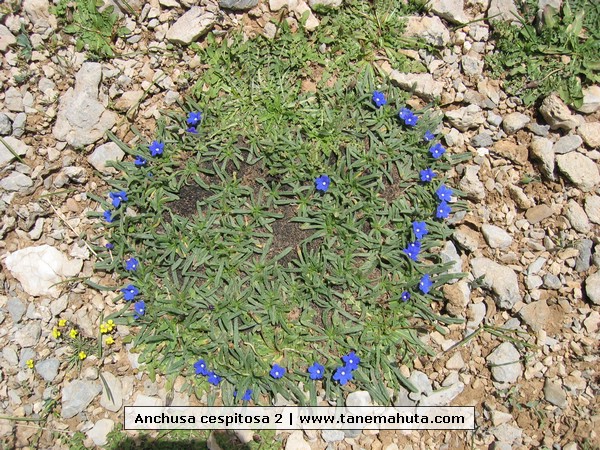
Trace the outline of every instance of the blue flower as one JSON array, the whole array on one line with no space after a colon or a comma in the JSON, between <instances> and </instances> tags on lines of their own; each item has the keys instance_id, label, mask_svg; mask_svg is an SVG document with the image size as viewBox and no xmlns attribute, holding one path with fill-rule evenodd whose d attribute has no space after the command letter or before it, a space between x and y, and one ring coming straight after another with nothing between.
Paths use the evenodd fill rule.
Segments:
<instances>
[{"instance_id":1,"label":"blue flower","mask_svg":"<svg viewBox=\"0 0 600 450\"><path fill-rule=\"evenodd\" d=\"M420 289L422 293L427 294L430 290L433 284L433 283L430 278L429 274L426 274L421 277L419 284L419 289Z\"/></svg>"},{"instance_id":2,"label":"blue flower","mask_svg":"<svg viewBox=\"0 0 600 450\"><path fill-rule=\"evenodd\" d=\"M138 155L135 159L134 164L137 167L141 167L146 165L147 164L147 160L143 157Z\"/></svg>"},{"instance_id":3,"label":"blue flower","mask_svg":"<svg viewBox=\"0 0 600 450\"><path fill-rule=\"evenodd\" d=\"M247 389L244 394L242 398L242 401L249 401L251 400L251 396L253 391L251 389ZM237 391L234 391L234 397L238 398L237 397L238 393Z\"/></svg>"},{"instance_id":4,"label":"blue flower","mask_svg":"<svg viewBox=\"0 0 600 450\"><path fill-rule=\"evenodd\" d=\"M448 217L451 211L451 208L446 201L441 201L436 210L436 217L440 219L444 219Z\"/></svg>"},{"instance_id":5,"label":"blue flower","mask_svg":"<svg viewBox=\"0 0 600 450\"><path fill-rule=\"evenodd\" d=\"M139 265L139 261L133 257L126 260L126 270L131 271L136 271Z\"/></svg>"},{"instance_id":6,"label":"blue flower","mask_svg":"<svg viewBox=\"0 0 600 450\"><path fill-rule=\"evenodd\" d=\"M414 127L418 121L418 116L415 115L410 109L406 108L402 108L398 114L399 118L403 121L405 125L412 127Z\"/></svg>"},{"instance_id":7,"label":"blue flower","mask_svg":"<svg viewBox=\"0 0 600 450\"><path fill-rule=\"evenodd\" d=\"M342 359L346 365L347 369L353 370L357 369L360 362L360 358L356 355L354 351L353 351L348 354L349 355L342 356Z\"/></svg>"},{"instance_id":8,"label":"blue flower","mask_svg":"<svg viewBox=\"0 0 600 450\"><path fill-rule=\"evenodd\" d=\"M420 222L416 221L412 223L413 232L414 232L416 238L420 240L424 236L428 234L428 231L425 222Z\"/></svg>"},{"instance_id":9,"label":"blue flower","mask_svg":"<svg viewBox=\"0 0 600 450\"><path fill-rule=\"evenodd\" d=\"M194 364L195 373L198 375L208 376L209 372L205 361L206 360L200 359Z\"/></svg>"},{"instance_id":10,"label":"blue flower","mask_svg":"<svg viewBox=\"0 0 600 450\"><path fill-rule=\"evenodd\" d=\"M103 216L106 222L110 223L113 222L112 212L108 210L106 210L105 212L104 210Z\"/></svg>"},{"instance_id":11,"label":"blue flower","mask_svg":"<svg viewBox=\"0 0 600 450\"><path fill-rule=\"evenodd\" d=\"M134 309L135 313L134 317L136 320L145 315L145 310L146 306L144 301L142 300L143 301L139 301L134 304Z\"/></svg>"},{"instance_id":12,"label":"blue flower","mask_svg":"<svg viewBox=\"0 0 600 450\"><path fill-rule=\"evenodd\" d=\"M197 134L198 133L196 128L195 126L191 126L186 129L186 132L194 134Z\"/></svg>"},{"instance_id":13,"label":"blue flower","mask_svg":"<svg viewBox=\"0 0 600 450\"><path fill-rule=\"evenodd\" d=\"M375 104L377 108L379 108L387 104L387 101L383 93L379 91L374 91L373 93L372 100Z\"/></svg>"},{"instance_id":14,"label":"blue flower","mask_svg":"<svg viewBox=\"0 0 600 450\"><path fill-rule=\"evenodd\" d=\"M187 118L186 123L192 126L193 127L197 126L201 121L202 119L202 113L198 111L199 112L189 112Z\"/></svg>"},{"instance_id":15,"label":"blue flower","mask_svg":"<svg viewBox=\"0 0 600 450\"><path fill-rule=\"evenodd\" d=\"M437 143L432 146L429 150L433 158L437 159L441 157L446 151L446 149L439 143Z\"/></svg>"},{"instance_id":16,"label":"blue flower","mask_svg":"<svg viewBox=\"0 0 600 450\"><path fill-rule=\"evenodd\" d=\"M113 192L109 193L109 197L112 199L112 203L113 207L117 208L120 206L121 202L124 202L128 200L128 199L127 195L125 191L116 191L118 192Z\"/></svg>"},{"instance_id":17,"label":"blue flower","mask_svg":"<svg viewBox=\"0 0 600 450\"><path fill-rule=\"evenodd\" d=\"M327 192L328 189L330 185L331 180L330 179L327 175L320 175L322 176L315 178L315 183L316 189L322 192Z\"/></svg>"},{"instance_id":18,"label":"blue flower","mask_svg":"<svg viewBox=\"0 0 600 450\"><path fill-rule=\"evenodd\" d=\"M339 382L341 384L339 385L344 385L349 381L353 379L352 370L346 366L342 366L337 368L335 374L334 372L333 378L334 380Z\"/></svg>"},{"instance_id":19,"label":"blue flower","mask_svg":"<svg viewBox=\"0 0 600 450\"><path fill-rule=\"evenodd\" d=\"M430 168L426 168L428 169L421 170L420 173L420 177L421 181L426 182L431 182L432 180L436 175L436 173Z\"/></svg>"},{"instance_id":20,"label":"blue flower","mask_svg":"<svg viewBox=\"0 0 600 450\"><path fill-rule=\"evenodd\" d=\"M323 378L324 372L324 366L320 365L319 363L315 362L313 365L308 368L308 371L310 375L310 379L315 380L317 380Z\"/></svg>"},{"instance_id":21,"label":"blue flower","mask_svg":"<svg viewBox=\"0 0 600 450\"><path fill-rule=\"evenodd\" d=\"M435 135L429 130L427 130L424 135L424 140L427 142L429 142L435 139Z\"/></svg>"},{"instance_id":22,"label":"blue flower","mask_svg":"<svg viewBox=\"0 0 600 450\"><path fill-rule=\"evenodd\" d=\"M212 372L208 372L207 377L208 377L207 382L215 386L219 386L217 385L222 381L222 377L218 376L213 372L211 371Z\"/></svg>"},{"instance_id":23,"label":"blue flower","mask_svg":"<svg viewBox=\"0 0 600 450\"><path fill-rule=\"evenodd\" d=\"M123 292L124 299L127 301L131 301L135 299L135 297L139 294L139 290L133 285L130 284L120 290Z\"/></svg>"},{"instance_id":24,"label":"blue flower","mask_svg":"<svg viewBox=\"0 0 600 450\"><path fill-rule=\"evenodd\" d=\"M150 152L153 157L159 156L163 154L164 147L164 143L158 141L154 141L150 144L149 149Z\"/></svg>"},{"instance_id":25,"label":"blue flower","mask_svg":"<svg viewBox=\"0 0 600 450\"><path fill-rule=\"evenodd\" d=\"M274 379L279 379L283 377L286 372L286 369L282 367L277 364L273 364L270 374Z\"/></svg>"},{"instance_id":26,"label":"blue flower","mask_svg":"<svg viewBox=\"0 0 600 450\"><path fill-rule=\"evenodd\" d=\"M445 201L450 201L453 194L453 190L449 188L448 189L445 185L442 185L436 190L436 194L440 200Z\"/></svg>"},{"instance_id":27,"label":"blue flower","mask_svg":"<svg viewBox=\"0 0 600 450\"><path fill-rule=\"evenodd\" d=\"M114 248L114 244L110 243L106 243L105 246L106 249L111 250Z\"/></svg>"},{"instance_id":28,"label":"blue flower","mask_svg":"<svg viewBox=\"0 0 600 450\"><path fill-rule=\"evenodd\" d=\"M408 244L407 248L403 249L403 250L408 257L414 261L417 261L419 253L420 253L421 249L421 245L420 241L416 241Z\"/></svg>"},{"instance_id":29,"label":"blue flower","mask_svg":"<svg viewBox=\"0 0 600 450\"><path fill-rule=\"evenodd\" d=\"M401 299L403 302L407 302L411 297L410 293L408 291L404 291L401 295Z\"/></svg>"}]
</instances>

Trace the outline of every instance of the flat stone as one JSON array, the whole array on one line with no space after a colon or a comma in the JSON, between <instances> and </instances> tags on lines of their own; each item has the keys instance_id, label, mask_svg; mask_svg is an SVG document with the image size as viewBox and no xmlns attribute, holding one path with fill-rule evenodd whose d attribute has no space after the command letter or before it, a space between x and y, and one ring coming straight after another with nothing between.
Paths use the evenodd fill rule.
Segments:
<instances>
[{"instance_id":1,"label":"flat stone","mask_svg":"<svg viewBox=\"0 0 600 450\"><path fill-rule=\"evenodd\" d=\"M8 362L10 366L17 367L19 363L19 359L16 350L12 347L4 347L2 351L2 355L4 359Z\"/></svg>"},{"instance_id":2,"label":"flat stone","mask_svg":"<svg viewBox=\"0 0 600 450\"><path fill-rule=\"evenodd\" d=\"M369 392L365 391L356 391L349 394L346 399L346 407L356 407L369 406L373 403Z\"/></svg>"},{"instance_id":3,"label":"flat stone","mask_svg":"<svg viewBox=\"0 0 600 450\"><path fill-rule=\"evenodd\" d=\"M464 174L459 183L459 189L463 191L467 196L469 198L473 200L482 200L486 197L485 187L479 178L478 173L481 166L475 165L470 165L465 168Z\"/></svg>"},{"instance_id":4,"label":"flat stone","mask_svg":"<svg viewBox=\"0 0 600 450\"><path fill-rule=\"evenodd\" d=\"M588 316L583 322L584 326L588 332L589 333L594 333L598 331L600 327L600 313L597 311L592 311Z\"/></svg>"},{"instance_id":5,"label":"flat stone","mask_svg":"<svg viewBox=\"0 0 600 450\"><path fill-rule=\"evenodd\" d=\"M556 161L560 172L566 176L572 183L585 192L591 191L596 186L600 183L600 175L596 163L579 152L575 152L565 155L556 155Z\"/></svg>"},{"instance_id":6,"label":"flat stone","mask_svg":"<svg viewBox=\"0 0 600 450\"><path fill-rule=\"evenodd\" d=\"M115 102L114 107L116 110L125 112L134 106L144 97L145 93L143 90L139 89L124 92Z\"/></svg>"},{"instance_id":7,"label":"flat stone","mask_svg":"<svg viewBox=\"0 0 600 450\"><path fill-rule=\"evenodd\" d=\"M448 360L445 365L446 369L451 370L460 370L464 368L465 364L461 354L457 352L450 358Z\"/></svg>"},{"instance_id":8,"label":"flat stone","mask_svg":"<svg viewBox=\"0 0 600 450\"><path fill-rule=\"evenodd\" d=\"M30 147L18 139L12 136L8 136L3 138L4 142L0 141L0 168L13 161L15 157L9 149L10 148L13 152L19 156L23 156L26 154ZM6 143L8 147L4 144Z\"/></svg>"},{"instance_id":9,"label":"flat stone","mask_svg":"<svg viewBox=\"0 0 600 450\"><path fill-rule=\"evenodd\" d=\"M490 21L518 22L519 12L513 0L490 0L487 15L490 19Z\"/></svg>"},{"instance_id":10,"label":"flat stone","mask_svg":"<svg viewBox=\"0 0 600 450\"><path fill-rule=\"evenodd\" d=\"M407 21L406 26L403 34L408 37L417 37L434 46L443 47L450 41L450 34L448 30L441 20L436 16L431 17L425 16L410 16Z\"/></svg>"},{"instance_id":11,"label":"flat stone","mask_svg":"<svg viewBox=\"0 0 600 450\"><path fill-rule=\"evenodd\" d=\"M4 113L0 113L0 136L6 136L11 134L12 130L12 122L8 116ZM0 145L2 145L3 147L3 145L0 141Z\"/></svg>"},{"instance_id":12,"label":"flat stone","mask_svg":"<svg viewBox=\"0 0 600 450\"><path fill-rule=\"evenodd\" d=\"M447 272L447 274L458 274L462 272L462 261L459 255L455 246L451 241L447 241L440 253L441 260L442 264L449 263L453 263L450 267Z\"/></svg>"},{"instance_id":13,"label":"flat stone","mask_svg":"<svg viewBox=\"0 0 600 450\"><path fill-rule=\"evenodd\" d=\"M427 396L432 394L433 390L430 379L425 373L414 370L408 379L417 389L420 394Z\"/></svg>"},{"instance_id":14,"label":"flat stone","mask_svg":"<svg viewBox=\"0 0 600 450\"><path fill-rule=\"evenodd\" d=\"M519 445L522 440L522 433L523 433L521 429L507 423L505 423L496 427L490 428L489 431L490 432L501 442L495 442L493 450L504 450L513 449L512 444Z\"/></svg>"},{"instance_id":15,"label":"flat stone","mask_svg":"<svg viewBox=\"0 0 600 450\"><path fill-rule=\"evenodd\" d=\"M15 331L14 337L14 341L22 347L32 347L36 346L40 338L41 334L41 325L37 321L32 324L24 325Z\"/></svg>"},{"instance_id":16,"label":"flat stone","mask_svg":"<svg viewBox=\"0 0 600 450\"><path fill-rule=\"evenodd\" d=\"M545 328L550 317L550 310L545 300L539 300L526 305L518 312L521 318L533 331L537 332Z\"/></svg>"},{"instance_id":17,"label":"flat stone","mask_svg":"<svg viewBox=\"0 0 600 450\"><path fill-rule=\"evenodd\" d=\"M502 126L505 132L509 135L515 134L518 131L524 128L531 121L530 117L524 114L518 112L514 112L504 116Z\"/></svg>"},{"instance_id":18,"label":"flat stone","mask_svg":"<svg viewBox=\"0 0 600 450\"><path fill-rule=\"evenodd\" d=\"M33 180L28 176L22 173L18 172L13 172L8 176L0 181L0 187L6 191L17 192L24 192L33 185Z\"/></svg>"},{"instance_id":19,"label":"flat stone","mask_svg":"<svg viewBox=\"0 0 600 450\"><path fill-rule=\"evenodd\" d=\"M592 257L592 253L593 241L589 239L583 239L575 244L575 248L579 251L579 253L576 258L575 266L575 270L579 272L587 271L590 267L590 261Z\"/></svg>"},{"instance_id":20,"label":"flat stone","mask_svg":"<svg viewBox=\"0 0 600 450\"><path fill-rule=\"evenodd\" d=\"M588 276L585 283L585 288L586 294L588 298L592 303L596 305L600 305L600 272L597 272Z\"/></svg>"},{"instance_id":21,"label":"flat stone","mask_svg":"<svg viewBox=\"0 0 600 450\"><path fill-rule=\"evenodd\" d=\"M547 205L543 204L539 205L529 208L525 213L525 217L530 224L534 225L553 215L553 210Z\"/></svg>"},{"instance_id":22,"label":"flat stone","mask_svg":"<svg viewBox=\"0 0 600 450\"><path fill-rule=\"evenodd\" d=\"M5 265L14 277L18 280L29 295L36 296L49 295L55 298L59 298L63 285L57 284L68 278L76 276L82 268L83 261L78 259L69 260L65 255L55 248L48 245L43 245L36 247L29 247L7 254Z\"/></svg>"},{"instance_id":23,"label":"flat stone","mask_svg":"<svg viewBox=\"0 0 600 450\"><path fill-rule=\"evenodd\" d=\"M344 440L345 436L343 431L339 430L333 430L325 429L327 430L322 430L321 435L323 439L326 442L338 442Z\"/></svg>"},{"instance_id":24,"label":"flat stone","mask_svg":"<svg viewBox=\"0 0 600 450\"><path fill-rule=\"evenodd\" d=\"M454 24L463 24L470 21L469 17L465 14L464 1L462 0L433 0L428 3L428 6L433 13L440 17L445 19Z\"/></svg>"},{"instance_id":25,"label":"flat stone","mask_svg":"<svg viewBox=\"0 0 600 450\"><path fill-rule=\"evenodd\" d=\"M483 277L482 286L493 293L497 304L500 308L511 309L517 302L523 300L520 292L516 273L510 268L499 264L485 257L471 259L471 265L472 273L475 278Z\"/></svg>"},{"instance_id":26,"label":"flat stone","mask_svg":"<svg viewBox=\"0 0 600 450\"><path fill-rule=\"evenodd\" d=\"M576 110L585 114L591 114L595 112L600 110L600 85L594 85L585 88L582 90L583 94L583 101L582 105L578 108Z\"/></svg>"},{"instance_id":27,"label":"flat stone","mask_svg":"<svg viewBox=\"0 0 600 450\"><path fill-rule=\"evenodd\" d=\"M21 93L17 88L13 87L9 87L5 92L5 96L4 105L7 110L14 112L19 112L23 111L23 99Z\"/></svg>"},{"instance_id":28,"label":"flat stone","mask_svg":"<svg viewBox=\"0 0 600 450\"><path fill-rule=\"evenodd\" d=\"M6 26L0 24L0 52L5 52L10 45L16 44L16 38Z\"/></svg>"},{"instance_id":29,"label":"flat stone","mask_svg":"<svg viewBox=\"0 0 600 450\"><path fill-rule=\"evenodd\" d=\"M446 303L445 308L448 313L453 316L462 316L468 303L469 303L471 291L468 282L465 280L461 280L454 284L444 284L442 288Z\"/></svg>"},{"instance_id":30,"label":"flat stone","mask_svg":"<svg viewBox=\"0 0 600 450\"><path fill-rule=\"evenodd\" d=\"M207 33L214 27L217 19L216 15L212 12L198 6L192 6L189 10L174 23L168 30L165 36L167 40L171 42L184 45L188 45Z\"/></svg>"},{"instance_id":31,"label":"flat stone","mask_svg":"<svg viewBox=\"0 0 600 450\"><path fill-rule=\"evenodd\" d=\"M466 131L472 128L476 128L477 127L485 122L485 118L480 107L476 105L468 105L468 106L445 112L445 115L451 125L460 131Z\"/></svg>"},{"instance_id":32,"label":"flat stone","mask_svg":"<svg viewBox=\"0 0 600 450\"><path fill-rule=\"evenodd\" d=\"M73 417L84 410L91 402L102 390L101 386L99 383L87 380L75 380L66 384L62 391L62 409L61 416L66 419Z\"/></svg>"},{"instance_id":33,"label":"flat stone","mask_svg":"<svg viewBox=\"0 0 600 450\"><path fill-rule=\"evenodd\" d=\"M504 342L495 348L493 352L485 359L491 368L492 377L497 381L503 383L514 383L521 375L523 370L520 361L520 355L516 348L509 342Z\"/></svg>"},{"instance_id":34,"label":"flat stone","mask_svg":"<svg viewBox=\"0 0 600 450\"><path fill-rule=\"evenodd\" d=\"M564 213L566 217L569 221L572 227L577 231L581 233L587 233L590 231L591 227L589 220L585 212L583 207L578 204L575 200L571 199L566 205Z\"/></svg>"},{"instance_id":35,"label":"flat stone","mask_svg":"<svg viewBox=\"0 0 600 450\"><path fill-rule=\"evenodd\" d=\"M247 10L253 8L258 5L258 0L219 0L219 6L224 9L239 10Z\"/></svg>"},{"instance_id":36,"label":"flat stone","mask_svg":"<svg viewBox=\"0 0 600 450\"><path fill-rule=\"evenodd\" d=\"M93 428L87 431L87 436L93 441L95 445L99 446L103 446L107 444L108 440L108 434L113 430L114 426L114 422L110 419L100 419L94 424Z\"/></svg>"},{"instance_id":37,"label":"flat stone","mask_svg":"<svg viewBox=\"0 0 600 450\"><path fill-rule=\"evenodd\" d=\"M473 252L478 249L479 245L479 234L467 226L462 226L454 231L453 236L454 239L460 247L468 251Z\"/></svg>"},{"instance_id":38,"label":"flat stone","mask_svg":"<svg viewBox=\"0 0 600 450\"><path fill-rule=\"evenodd\" d=\"M52 133L57 140L66 142L76 148L91 144L103 138L106 132L115 125L118 116L115 112L107 110L99 100L99 87L102 77L102 68L101 63L85 62L76 75L75 87L68 90L61 98L56 122Z\"/></svg>"},{"instance_id":39,"label":"flat stone","mask_svg":"<svg viewBox=\"0 0 600 450\"><path fill-rule=\"evenodd\" d=\"M554 172L555 162L554 144L551 140L543 137L534 137L531 142L529 149L531 158L540 162L541 163L540 168L542 175L551 180L555 180Z\"/></svg>"},{"instance_id":40,"label":"flat stone","mask_svg":"<svg viewBox=\"0 0 600 450\"><path fill-rule=\"evenodd\" d=\"M493 148L493 152L516 163L521 165L525 165L528 159L528 151L527 146L519 145L509 140L503 140L496 142Z\"/></svg>"},{"instance_id":41,"label":"flat stone","mask_svg":"<svg viewBox=\"0 0 600 450\"><path fill-rule=\"evenodd\" d=\"M456 397L462 393L465 387L464 383L460 382L460 381L452 385L435 391L431 394L425 397L422 397L419 403L419 406L446 406L450 404Z\"/></svg>"},{"instance_id":42,"label":"flat stone","mask_svg":"<svg viewBox=\"0 0 600 450\"><path fill-rule=\"evenodd\" d=\"M287 437L286 443L285 450L311 450L310 444L304 440L303 432L299 430L295 430Z\"/></svg>"},{"instance_id":43,"label":"flat stone","mask_svg":"<svg viewBox=\"0 0 600 450\"><path fill-rule=\"evenodd\" d=\"M556 290L560 289L563 285L559 277L550 273L544 275L543 280L543 286L547 289Z\"/></svg>"},{"instance_id":44,"label":"flat stone","mask_svg":"<svg viewBox=\"0 0 600 450\"><path fill-rule=\"evenodd\" d=\"M115 377L111 372L102 372L101 376L108 387L104 387L100 401L100 405L109 411L116 412L121 409L123 402L123 397L122 384L119 378Z\"/></svg>"},{"instance_id":45,"label":"flat stone","mask_svg":"<svg viewBox=\"0 0 600 450\"><path fill-rule=\"evenodd\" d=\"M11 316L13 323L17 323L21 321L22 318L26 311L26 307L24 303L19 299L14 297L9 299L7 303L7 307L8 311Z\"/></svg>"},{"instance_id":46,"label":"flat stone","mask_svg":"<svg viewBox=\"0 0 600 450\"><path fill-rule=\"evenodd\" d=\"M461 66L463 74L468 77L477 79L481 77L484 67L484 62L480 54L471 51L461 57Z\"/></svg>"},{"instance_id":47,"label":"flat stone","mask_svg":"<svg viewBox=\"0 0 600 450\"><path fill-rule=\"evenodd\" d=\"M559 382L553 381L546 379L544 385L543 391L545 400L552 404L561 408L565 408L567 405L567 397L566 393Z\"/></svg>"},{"instance_id":48,"label":"flat stone","mask_svg":"<svg viewBox=\"0 0 600 450\"><path fill-rule=\"evenodd\" d=\"M471 144L475 147L488 147L492 146L494 142L491 135L487 132L483 132L475 136L471 139Z\"/></svg>"},{"instance_id":49,"label":"flat stone","mask_svg":"<svg viewBox=\"0 0 600 450\"><path fill-rule=\"evenodd\" d=\"M496 410L492 410L490 414L491 416L492 425L494 426L498 426L505 423L512 422L514 419L512 415L511 414Z\"/></svg>"},{"instance_id":50,"label":"flat stone","mask_svg":"<svg viewBox=\"0 0 600 450\"><path fill-rule=\"evenodd\" d=\"M587 146L593 149L600 148L600 122L589 122L581 125L577 130L578 133L581 137Z\"/></svg>"},{"instance_id":51,"label":"flat stone","mask_svg":"<svg viewBox=\"0 0 600 450\"><path fill-rule=\"evenodd\" d=\"M36 372L47 382L52 382L56 378L60 364L59 360L54 358L50 358L36 362L35 367Z\"/></svg>"},{"instance_id":52,"label":"flat stone","mask_svg":"<svg viewBox=\"0 0 600 450\"><path fill-rule=\"evenodd\" d=\"M577 135L567 135L569 136L564 136L559 139L554 145L553 149L555 154L563 154L571 152L577 149L582 145L583 141L581 137Z\"/></svg>"},{"instance_id":53,"label":"flat stone","mask_svg":"<svg viewBox=\"0 0 600 450\"><path fill-rule=\"evenodd\" d=\"M585 198L584 203L584 209L590 221L597 224L600 224L600 197L596 195L590 195Z\"/></svg>"},{"instance_id":54,"label":"flat stone","mask_svg":"<svg viewBox=\"0 0 600 450\"><path fill-rule=\"evenodd\" d=\"M511 235L501 228L494 225L487 224L483 224L481 229L484 237L486 241L491 248L496 248L503 249L507 248L511 246L513 239Z\"/></svg>"},{"instance_id":55,"label":"flat stone","mask_svg":"<svg viewBox=\"0 0 600 450\"><path fill-rule=\"evenodd\" d=\"M296 19L300 21L306 15L306 19L304 23L304 28L308 31L314 31L318 27L320 23L319 19L315 16L310 8L307 3L303 0L299 0L296 7L294 8L294 12Z\"/></svg>"},{"instance_id":56,"label":"flat stone","mask_svg":"<svg viewBox=\"0 0 600 450\"><path fill-rule=\"evenodd\" d=\"M426 100L433 100L440 97L444 89L444 83L439 81L435 81L432 75L427 73L403 73L397 70L393 70L389 73L389 77L393 84L405 90L413 92L416 95Z\"/></svg>"},{"instance_id":57,"label":"flat stone","mask_svg":"<svg viewBox=\"0 0 600 450\"><path fill-rule=\"evenodd\" d=\"M105 174L117 173L115 168L106 166L109 161L122 161L125 155L122 149L114 142L111 142L98 146L91 155L88 156L87 160L95 169Z\"/></svg>"},{"instance_id":58,"label":"flat stone","mask_svg":"<svg viewBox=\"0 0 600 450\"><path fill-rule=\"evenodd\" d=\"M568 107L557 94L553 93L543 100L539 110L546 122L552 130L558 129L562 129L569 131L577 127L578 121L573 115Z\"/></svg>"}]
</instances>

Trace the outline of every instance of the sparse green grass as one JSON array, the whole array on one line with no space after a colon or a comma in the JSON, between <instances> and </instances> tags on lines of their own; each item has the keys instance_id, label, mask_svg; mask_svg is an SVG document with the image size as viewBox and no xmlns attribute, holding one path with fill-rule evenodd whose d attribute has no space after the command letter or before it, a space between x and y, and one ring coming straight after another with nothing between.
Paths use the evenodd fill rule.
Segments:
<instances>
[{"instance_id":1,"label":"sparse green grass","mask_svg":"<svg viewBox=\"0 0 600 450\"><path fill-rule=\"evenodd\" d=\"M494 37L496 41L496 52L487 60L493 76L504 79L504 87L508 93L522 98L526 105L530 105L553 91L557 91L565 102L577 106L582 105L582 87L600 82L600 3L595 0L565 0L561 11L547 12L542 23L534 23L536 8L526 2L522 9L524 18L520 26L497 22L494 27Z\"/></svg>"},{"instance_id":2,"label":"sparse green grass","mask_svg":"<svg viewBox=\"0 0 600 450\"><path fill-rule=\"evenodd\" d=\"M132 31L119 25L119 20L112 4L101 11L99 10L104 4L104 0L60 0L51 10L57 17L62 31L75 37L75 50L80 51L86 50L90 58L100 60L114 57L116 53L113 47L114 42L117 37L125 37Z\"/></svg>"}]
</instances>

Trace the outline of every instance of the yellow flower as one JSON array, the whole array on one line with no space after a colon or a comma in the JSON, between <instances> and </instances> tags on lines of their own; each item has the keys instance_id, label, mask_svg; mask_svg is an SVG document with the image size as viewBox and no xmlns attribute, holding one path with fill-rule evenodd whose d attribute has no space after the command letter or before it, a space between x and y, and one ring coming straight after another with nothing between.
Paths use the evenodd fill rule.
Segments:
<instances>
[{"instance_id":1,"label":"yellow flower","mask_svg":"<svg viewBox=\"0 0 600 450\"><path fill-rule=\"evenodd\" d=\"M78 334L77 330L73 329L71 329L69 334L72 339L74 339Z\"/></svg>"},{"instance_id":2,"label":"yellow flower","mask_svg":"<svg viewBox=\"0 0 600 450\"><path fill-rule=\"evenodd\" d=\"M100 326L100 330L101 334L104 334L108 332L108 328L106 324L104 323L103 322Z\"/></svg>"},{"instance_id":3,"label":"yellow flower","mask_svg":"<svg viewBox=\"0 0 600 450\"><path fill-rule=\"evenodd\" d=\"M61 333L55 326L52 331L52 336L56 339L61 336Z\"/></svg>"},{"instance_id":4,"label":"yellow flower","mask_svg":"<svg viewBox=\"0 0 600 450\"><path fill-rule=\"evenodd\" d=\"M58 322L58 326L60 327L64 327L66 325L67 321L66 319L60 319Z\"/></svg>"},{"instance_id":5,"label":"yellow flower","mask_svg":"<svg viewBox=\"0 0 600 450\"><path fill-rule=\"evenodd\" d=\"M114 322L111 318L107 323L107 327L109 332L112 332L115 326Z\"/></svg>"},{"instance_id":6,"label":"yellow flower","mask_svg":"<svg viewBox=\"0 0 600 450\"><path fill-rule=\"evenodd\" d=\"M106 340L105 341L106 344L108 345L112 345L114 342L114 340L112 336L108 336Z\"/></svg>"},{"instance_id":7,"label":"yellow flower","mask_svg":"<svg viewBox=\"0 0 600 450\"><path fill-rule=\"evenodd\" d=\"M33 369L34 365L34 363L33 359L30 359L26 361L26 365L29 369Z\"/></svg>"},{"instance_id":8,"label":"yellow flower","mask_svg":"<svg viewBox=\"0 0 600 450\"><path fill-rule=\"evenodd\" d=\"M87 355L84 351L80 351L78 355L80 360L84 360L87 356Z\"/></svg>"}]
</instances>

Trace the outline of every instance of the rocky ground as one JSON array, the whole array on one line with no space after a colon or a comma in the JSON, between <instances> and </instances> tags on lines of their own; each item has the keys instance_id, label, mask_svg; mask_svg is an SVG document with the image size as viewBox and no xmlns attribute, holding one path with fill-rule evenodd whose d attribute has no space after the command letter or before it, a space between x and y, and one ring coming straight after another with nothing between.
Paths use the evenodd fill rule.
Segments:
<instances>
[{"instance_id":1,"label":"rocky ground","mask_svg":"<svg viewBox=\"0 0 600 450\"><path fill-rule=\"evenodd\" d=\"M463 5L462 0L434 0L430 16L409 18L406 35L423 37L440 51L435 56L425 51L410 53L426 65L430 73L406 75L383 63L382 68L397 85L414 90L413 107L439 97L445 117L442 133L451 153L473 153L473 159L448 174L468 196L471 212L452 217L457 229L442 255L470 277L444 287L447 304L434 305L441 312L467 319L465 324L445 327L447 334L433 332L425 339L439 354L434 358L421 358L402 370L421 391L419 395L398 392L397 404L475 405L478 417L475 433L438 431L361 433L297 432L282 440L286 449L316 449L540 448L557 449L597 448L600 443L598 344L600 317L599 174L600 146L600 86L587 89L583 107L572 111L555 94L545 98L539 109L529 109L503 91L501 82L487 77L483 57L494 49L487 21L458 26L486 15L512 21L513 0L480 0ZM128 144L136 144L131 123L150 136L162 108L169 108L186 93L189 81L184 75L202 64L191 50L179 55L166 51L168 42L186 46L211 30L217 34L233 27L243 27L247 34L276 34L269 18L283 15L295 27L307 11L306 29L319 28L319 15L310 10L314 3L341 4L342 0L259 0L175 0L129 1L140 17L122 14L133 35L117 42L117 49L130 57L118 57L102 63L86 62L86 53L76 52L73 46L54 52L51 43L58 35L56 18L50 14L48 0L23 0L20 11L5 15L0 25L0 172L0 249L3 287L0 296L0 409L6 417L40 417L50 401L57 400L59 414L48 416L41 431L36 423L0 419L0 440L6 448L27 448L39 438L39 448L68 448L57 436L83 431L88 447L105 444L107 433L122 420L123 405L164 405L167 395L163 378L153 384L138 367L136 356L118 342L100 366L95 356L84 359L82 372L67 368L70 349L51 336L60 318L76 325L84 337L97 338L100 316L115 312L114 293L97 291L81 283L55 284L71 277L93 276L94 255L83 236L96 236L97 219L86 216L99 207L85 194L105 191L105 178L115 172L105 162L124 158L124 152L104 137L109 129ZM16 39L24 26L33 47L31 66L23 65ZM176 384L173 405L200 404L180 393L183 380ZM351 404L369 404L368 394L358 391L346 400ZM118 326L115 336L122 338L130 332ZM242 441L252 440L252 433L238 433ZM102 378L110 388L112 400L103 389ZM472 333L472 339L463 345L455 345ZM94 281L111 285L110 277Z\"/></svg>"}]
</instances>

